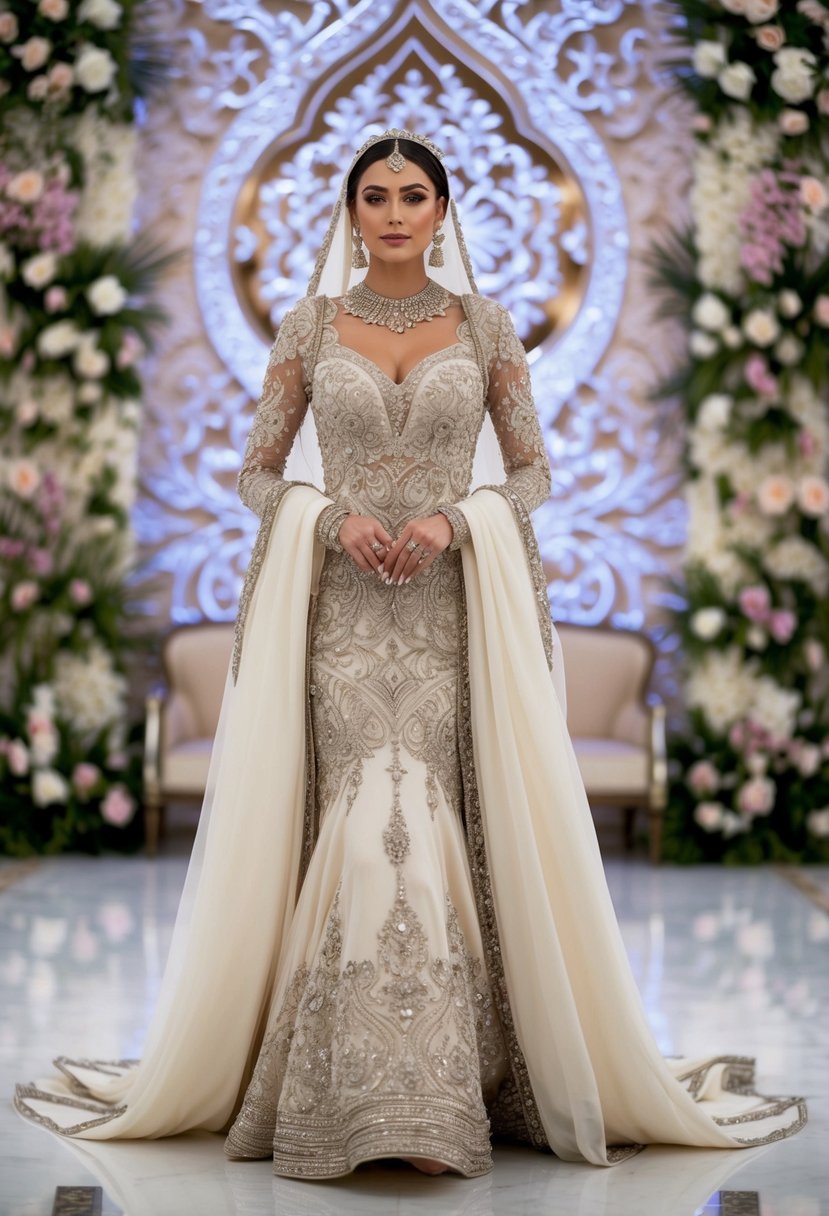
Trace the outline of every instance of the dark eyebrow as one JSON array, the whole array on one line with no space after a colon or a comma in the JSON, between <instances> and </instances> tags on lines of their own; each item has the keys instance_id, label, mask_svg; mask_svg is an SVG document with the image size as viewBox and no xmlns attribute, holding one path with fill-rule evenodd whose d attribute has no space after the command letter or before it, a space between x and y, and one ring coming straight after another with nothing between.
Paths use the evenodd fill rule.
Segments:
<instances>
[{"instance_id":1,"label":"dark eyebrow","mask_svg":"<svg viewBox=\"0 0 829 1216\"><path fill-rule=\"evenodd\" d=\"M418 182L408 185L399 187L400 192L403 193L418 188L428 190L428 186ZM363 193L364 191L388 192L386 187L367 185L362 188Z\"/></svg>"}]
</instances>

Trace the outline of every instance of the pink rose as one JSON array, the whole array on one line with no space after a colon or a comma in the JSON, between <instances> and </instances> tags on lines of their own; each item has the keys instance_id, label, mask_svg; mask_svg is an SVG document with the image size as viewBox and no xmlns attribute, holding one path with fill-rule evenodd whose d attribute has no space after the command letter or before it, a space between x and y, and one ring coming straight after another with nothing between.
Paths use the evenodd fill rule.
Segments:
<instances>
[{"instance_id":1,"label":"pink rose","mask_svg":"<svg viewBox=\"0 0 829 1216\"><path fill-rule=\"evenodd\" d=\"M729 730L728 735L729 745L736 751L740 752L745 745L747 737L747 733L746 724L742 721L738 721L733 724Z\"/></svg>"},{"instance_id":2,"label":"pink rose","mask_svg":"<svg viewBox=\"0 0 829 1216\"><path fill-rule=\"evenodd\" d=\"M70 64L63 62L58 62L51 67L48 74L48 88L50 96L59 96L69 91L74 81L74 72Z\"/></svg>"},{"instance_id":3,"label":"pink rose","mask_svg":"<svg viewBox=\"0 0 829 1216\"><path fill-rule=\"evenodd\" d=\"M34 574L42 576L50 574L53 568L53 555L48 550L36 547L29 549L28 560L30 569Z\"/></svg>"},{"instance_id":4,"label":"pink rose","mask_svg":"<svg viewBox=\"0 0 829 1216\"><path fill-rule=\"evenodd\" d=\"M8 743L6 749L6 754L10 770L13 775L20 777L24 776L28 773L29 767L29 754L26 746L21 739L15 739Z\"/></svg>"},{"instance_id":5,"label":"pink rose","mask_svg":"<svg viewBox=\"0 0 829 1216\"><path fill-rule=\"evenodd\" d=\"M135 812L135 802L124 786L115 784L110 788L101 805L101 815L105 822L117 827L125 827L131 820Z\"/></svg>"},{"instance_id":6,"label":"pink rose","mask_svg":"<svg viewBox=\"0 0 829 1216\"><path fill-rule=\"evenodd\" d=\"M7 44L12 42L17 38L19 31L18 22L16 16L9 12L0 12L0 41Z\"/></svg>"},{"instance_id":7,"label":"pink rose","mask_svg":"<svg viewBox=\"0 0 829 1216\"><path fill-rule=\"evenodd\" d=\"M804 111L787 108L780 113L778 120L778 124L781 131L784 135L791 136L796 136L805 133L809 127L809 120L807 115Z\"/></svg>"},{"instance_id":8,"label":"pink rose","mask_svg":"<svg viewBox=\"0 0 829 1216\"><path fill-rule=\"evenodd\" d=\"M40 37L31 37L24 43L12 48L12 54L19 58L25 71L35 71L42 67L48 59L52 48L51 43L47 39Z\"/></svg>"},{"instance_id":9,"label":"pink rose","mask_svg":"<svg viewBox=\"0 0 829 1216\"><path fill-rule=\"evenodd\" d=\"M718 771L710 761L700 760L691 767L688 773L688 781L691 788L696 794L714 793L719 787L720 780Z\"/></svg>"},{"instance_id":10,"label":"pink rose","mask_svg":"<svg viewBox=\"0 0 829 1216\"><path fill-rule=\"evenodd\" d=\"M39 0L38 7L38 11L45 17L55 22L62 21L65 19L68 13L68 0Z\"/></svg>"},{"instance_id":11,"label":"pink rose","mask_svg":"<svg viewBox=\"0 0 829 1216\"><path fill-rule=\"evenodd\" d=\"M36 583L31 580L24 580L17 584L13 589L11 595L11 606L14 612L21 612L25 611L33 605L39 596L39 589Z\"/></svg>"},{"instance_id":12,"label":"pink rose","mask_svg":"<svg viewBox=\"0 0 829 1216\"><path fill-rule=\"evenodd\" d=\"M67 293L64 287L58 285L50 287L47 291L44 298L45 308L47 312L52 313L60 311L65 307L67 300Z\"/></svg>"},{"instance_id":13,"label":"pink rose","mask_svg":"<svg viewBox=\"0 0 829 1216\"><path fill-rule=\"evenodd\" d=\"M79 762L75 767L72 774L72 783L80 795L88 795L97 782L100 776L100 770L96 765L86 762Z\"/></svg>"},{"instance_id":14,"label":"pink rose","mask_svg":"<svg viewBox=\"0 0 829 1216\"><path fill-rule=\"evenodd\" d=\"M798 433L798 448L801 455L808 457L814 454L817 446L817 442L814 434L805 428Z\"/></svg>"},{"instance_id":15,"label":"pink rose","mask_svg":"<svg viewBox=\"0 0 829 1216\"><path fill-rule=\"evenodd\" d=\"M793 635L797 625L797 618L793 612L784 609L774 611L770 614L768 627L773 638L780 644L787 644Z\"/></svg>"},{"instance_id":16,"label":"pink rose","mask_svg":"<svg viewBox=\"0 0 829 1216\"><path fill-rule=\"evenodd\" d=\"M775 25L764 25L757 29L755 33L758 45L764 50L773 51L779 50L783 45L785 41L785 33L781 26Z\"/></svg>"},{"instance_id":17,"label":"pink rose","mask_svg":"<svg viewBox=\"0 0 829 1216\"><path fill-rule=\"evenodd\" d=\"M829 115L829 88L824 88L818 92L816 99L817 107L820 113L825 115Z\"/></svg>"},{"instance_id":18,"label":"pink rose","mask_svg":"<svg viewBox=\"0 0 829 1216\"><path fill-rule=\"evenodd\" d=\"M29 349L24 352L21 361L21 367L24 372L29 373L34 369L36 360L34 352L30 349Z\"/></svg>"},{"instance_id":19,"label":"pink rose","mask_svg":"<svg viewBox=\"0 0 829 1216\"><path fill-rule=\"evenodd\" d=\"M69 593L70 597L75 604L80 607L87 606L92 600L93 596L90 584L85 580L76 578L71 580L69 587Z\"/></svg>"},{"instance_id":20,"label":"pink rose","mask_svg":"<svg viewBox=\"0 0 829 1216\"><path fill-rule=\"evenodd\" d=\"M144 352L143 344L133 331L129 330L124 334L122 342L116 357L116 367L122 370L132 365Z\"/></svg>"},{"instance_id":21,"label":"pink rose","mask_svg":"<svg viewBox=\"0 0 829 1216\"><path fill-rule=\"evenodd\" d=\"M740 591L738 602L742 613L750 620L760 623L765 623L769 615L771 603L769 589L764 585L758 584L745 587Z\"/></svg>"},{"instance_id":22,"label":"pink rose","mask_svg":"<svg viewBox=\"0 0 829 1216\"><path fill-rule=\"evenodd\" d=\"M829 295L819 295L815 302L815 317L818 323L823 326L829 326Z\"/></svg>"},{"instance_id":23,"label":"pink rose","mask_svg":"<svg viewBox=\"0 0 829 1216\"><path fill-rule=\"evenodd\" d=\"M754 776L742 785L737 792L737 804L740 811L747 815L766 815L773 809L776 790L775 784L770 778L762 776Z\"/></svg>"},{"instance_id":24,"label":"pink rose","mask_svg":"<svg viewBox=\"0 0 829 1216\"><path fill-rule=\"evenodd\" d=\"M691 125L693 130L697 133L706 134L710 132L713 124L711 118L707 114L698 113L693 117Z\"/></svg>"},{"instance_id":25,"label":"pink rose","mask_svg":"<svg viewBox=\"0 0 829 1216\"><path fill-rule=\"evenodd\" d=\"M766 397L774 397L778 390L778 380L770 371L767 362L763 356L756 352L748 357L745 364L745 375L746 381L751 388L760 395Z\"/></svg>"},{"instance_id":26,"label":"pink rose","mask_svg":"<svg viewBox=\"0 0 829 1216\"><path fill-rule=\"evenodd\" d=\"M721 828L723 821L723 806L717 802L706 801L699 803L694 812L694 818L698 825L706 831L711 832Z\"/></svg>"},{"instance_id":27,"label":"pink rose","mask_svg":"<svg viewBox=\"0 0 829 1216\"><path fill-rule=\"evenodd\" d=\"M7 358L11 358L15 353L17 346L17 334L14 328L10 325L6 323L0 323L0 357Z\"/></svg>"},{"instance_id":28,"label":"pink rose","mask_svg":"<svg viewBox=\"0 0 829 1216\"><path fill-rule=\"evenodd\" d=\"M44 74L40 74L32 79L27 86L27 95L31 101L42 101L47 97L49 90L49 86L48 77Z\"/></svg>"}]
</instances>

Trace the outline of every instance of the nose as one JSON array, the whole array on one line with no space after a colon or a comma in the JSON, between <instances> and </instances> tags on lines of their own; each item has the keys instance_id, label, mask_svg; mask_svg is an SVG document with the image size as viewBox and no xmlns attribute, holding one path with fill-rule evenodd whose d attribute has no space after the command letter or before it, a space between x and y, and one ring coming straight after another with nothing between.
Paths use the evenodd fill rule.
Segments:
<instances>
[{"instance_id":1,"label":"nose","mask_svg":"<svg viewBox=\"0 0 829 1216\"><path fill-rule=\"evenodd\" d=\"M389 220L390 224L402 224L403 220L400 214L400 203L397 199L392 199L390 205Z\"/></svg>"}]
</instances>

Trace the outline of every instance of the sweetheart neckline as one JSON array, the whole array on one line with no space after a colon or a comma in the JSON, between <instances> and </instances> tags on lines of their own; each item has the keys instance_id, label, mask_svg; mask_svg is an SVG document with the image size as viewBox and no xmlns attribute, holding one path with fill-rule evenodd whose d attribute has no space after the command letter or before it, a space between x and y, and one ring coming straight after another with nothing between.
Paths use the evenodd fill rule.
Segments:
<instances>
[{"instance_id":1,"label":"sweetheart neckline","mask_svg":"<svg viewBox=\"0 0 829 1216\"><path fill-rule=\"evenodd\" d=\"M396 381L390 376L372 359L346 344L341 339L338 331L332 322L325 322L325 328L331 330L334 336L334 342L337 348L348 353L367 365L395 389L401 389L405 387L414 373L424 367L434 358L452 350L467 349L467 345L460 336L460 329L468 323L465 317L457 326L455 332L457 340L426 355L412 366L401 381Z\"/></svg>"}]
</instances>

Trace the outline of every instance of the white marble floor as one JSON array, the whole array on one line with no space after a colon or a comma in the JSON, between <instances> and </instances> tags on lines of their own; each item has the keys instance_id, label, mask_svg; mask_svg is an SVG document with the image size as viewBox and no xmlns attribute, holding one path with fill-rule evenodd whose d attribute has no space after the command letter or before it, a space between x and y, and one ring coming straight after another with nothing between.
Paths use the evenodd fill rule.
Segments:
<instances>
[{"instance_id":1,"label":"white marble floor","mask_svg":"<svg viewBox=\"0 0 829 1216\"><path fill-rule=\"evenodd\" d=\"M47 1216L56 1185L103 1186L105 1216L218 1216L430 1213L434 1216L690 1216L722 1212L716 1191L758 1192L761 1216L829 1216L829 916L773 870L652 869L643 862L608 861L608 877L630 957L656 1035L666 1055L727 1051L758 1056L761 1087L766 1093L803 1094L809 1101L810 1125L795 1138L761 1150L726 1152L650 1148L626 1164L608 1170L567 1164L529 1150L497 1148L493 1173L481 1179L428 1178L403 1165L368 1165L345 1180L318 1185L274 1178L268 1162L230 1163L223 1156L221 1138L204 1134L153 1143L65 1143L18 1118L9 1101L14 1081L43 1077L53 1054L137 1056L156 993L185 866L182 857L166 856L153 863L141 858L47 860L0 891L0 1215ZM808 872L815 885L829 889L827 870Z\"/></svg>"}]
</instances>

